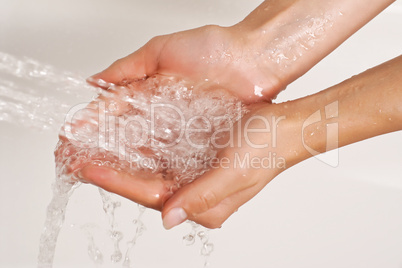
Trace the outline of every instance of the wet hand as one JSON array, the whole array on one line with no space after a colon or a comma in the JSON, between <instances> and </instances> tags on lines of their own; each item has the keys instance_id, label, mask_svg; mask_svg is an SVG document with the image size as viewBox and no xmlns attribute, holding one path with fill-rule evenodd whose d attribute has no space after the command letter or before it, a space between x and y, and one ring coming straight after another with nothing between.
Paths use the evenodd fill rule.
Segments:
<instances>
[{"instance_id":1,"label":"wet hand","mask_svg":"<svg viewBox=\"0 0 402 268\"><path fill-rule=\"evenodd\" d=\"M236 27L222 27L209 25L199 28L153 38L141 48L128 56L118 60L105 70L89 78L88 83L107 88L109 83L124 85L156 74L171 75L192 81L196 84L204 83L213 88L217 86L221 88L230 89L231 93L239 97L246 102L252 102L260 100L269 100L276 96L285 86L278 78L275 73L277 69L272 62L264 61L257 50L253 46L244 31Z\"/></svg>"},{"instance_id":2,"label":"wet hand","mask_svg":"<svg viewBox=\"0 0 402 268\"><path fill-rule=\"evenodd\" d=\"M80 176L83 181L96 185L108 191L113 192L141 204L161 211L165 228L169 229L188 219L210 228L217 228L241 206L254 196L270 181L281 172L302 159L303 154L295 155L294 151L301 150L300 139L296 139L300 122L291 118L292 109L283 109L283 105L272 105L260 104L253 107L251 112L233 127L233 133L220 142L223 148L219 151L217 159L210 163L211 169L201 177L179 189L174 189L173 181L164 179L161 175L141 173L131 174L114 170L110 168L94 166L84 167L81 171Z\"/></svg>"}]
</instances>

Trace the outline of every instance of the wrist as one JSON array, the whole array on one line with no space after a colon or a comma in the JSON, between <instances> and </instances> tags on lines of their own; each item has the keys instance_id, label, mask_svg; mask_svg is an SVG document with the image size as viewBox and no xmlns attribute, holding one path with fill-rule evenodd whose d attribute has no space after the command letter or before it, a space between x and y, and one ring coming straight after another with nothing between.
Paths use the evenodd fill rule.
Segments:
<instances>
[{"instance_id":1,"label":"wrist","mask_svg":"<svg viewBox=\"0 0 402 268\"><path fill-rule=\"evenodd\" d=\"M286 169L310 157L326 151L326 146L325 115L323 120L316 120L318 111L319 114L322 110L319 102L315 102L313 98L305 98L285 103L275 104L268 104L261 108L253 114L261 115L268 120L270 129L269 138L270 144L269 151L275 154L276 158L285 159L286 165ZM311 118L315 119L312 122Z\"/></svg>"},{"instance_id":2,"label":"wrist","mask_svg":"<svg viewBox=\"0 0 402 268\"><path fill-rule=\"evenodd\" d=\"M289 0L285 1L266 1L242 21L231 27L232 32L237 33L243 41L245 54L253 61L257 63L258 68L275 75L278 81L278 88L283 89L290 83L298 78L325 56L329 46L326 44L319 45L324 42L324 38L328 38L327 33L334 23L336 16L339 16L339 12L328 7L328 1L316 0L305 1L295 0Z\"/></svg>"},{"instance_id":3,"label":"wrist","mask_svg":"<svg viewBox=\"0 0 402 268\"><path fill-rule=\"evenodd\" d=\"M395 0L375 0L361 13L361 8L366 2L362 0L351 1L345 0L334 1L328 0L286 0L280 1L266 0L241 22L233 26L237 31L242 32L247 44L247 52L252 51L257 57L258 66L274 72L282 89L287 85L305 73L366 23Z\"/></svg>"},{"instance_id":4,"label":"wrist","mask_svg":"<svg viewBox=\"0 0 402 268\"><path fill-rule=\"evenodd\" d=\"M287 103L280 104L288 109L288 118L294 118L293 122L294 136L301 140L301 144L296 145L299 154L298 162L315 155L363 140L402 129L402 116L400 103L402 98L401 79L399 72L402 67L402 56L369 70L342 83L313 95Z\"/></svg>"},{"instance_id":5,"label":"wrist","mask_svg":"<svg viewBox=\"0 0 402 268\"><path fill-rule=\"evenodd\" d=\"M278 109L280 115L286 118L283 122L279 129L278 138L280 144L283 144L279 147L286 149L281 152L287 160L287 167L290 167L311 157L338 148L338 116L339 102L333 92L327 90L311 96L293 101L285 103L278 104Z\"/></svg>"}]
</instances>

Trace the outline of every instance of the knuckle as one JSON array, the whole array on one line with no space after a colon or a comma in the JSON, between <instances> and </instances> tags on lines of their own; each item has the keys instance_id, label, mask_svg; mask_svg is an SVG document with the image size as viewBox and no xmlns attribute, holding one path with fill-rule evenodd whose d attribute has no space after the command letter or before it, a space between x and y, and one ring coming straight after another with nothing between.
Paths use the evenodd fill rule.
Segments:
<instances>
[{"instance_id":1,"label":"knuckle","mask_svg":"<svg viewBox=\"0 0 402 268\"><path fill-rule=\"evenodd\" d=\"M203 212L207 211L212 208L216 206L217 202L217 198L216 194L212 191L210 190L206 190L197 196L197 204L199 212Z\"/></svg>"}]
</instances>

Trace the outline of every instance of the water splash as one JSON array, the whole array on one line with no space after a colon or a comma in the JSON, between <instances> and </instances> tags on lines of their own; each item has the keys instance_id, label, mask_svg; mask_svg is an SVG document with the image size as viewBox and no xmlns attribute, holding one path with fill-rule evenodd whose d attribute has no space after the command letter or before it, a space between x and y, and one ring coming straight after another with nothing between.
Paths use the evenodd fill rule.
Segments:
<instances>
[{"instance_id":1,"label":"water splash","mask_svg":"<svg viewBox=\"0 0 402 268\"><path fill-rule=\"evenodd\" d=\"M64 174L69 174L76 180L80 179L74 174L86 165L91 164L110 167L130 173L147 172L155 175L160 174L166 180L172 180L173 188L177 189L197 178L206 172L210 167L211 160L215 160L219 148L224 146L218 142L226 136L233 126L247 111L246 107L236 98L223 90L205 91L203 86L193 86L184 81L171 77L157 76L122 87L115 86L104 92L87 107L77 107L72 116L68 116L56 152L56 162Z\"/></svg>"},{"instance_id":2,"label":"water splash","mask_svg":"<svg viewBox=\"0 0 402 268\"><path fill-rule=\"evenodd\" d=\"M127 251L126 249L123 265L124 268L128 268L132 267L131 264L131 259L130 255L132 254L134 246L135 246L139 237L143 234L146 229L145 225L142 221L142 217L146 209L142 205L138 205L139 212L140 212L137 218L133 222L133 223L136 227L134 236L132 238L127 244Z\"/></svg>"},{"instance_id":3,"label":"water splash","mask_svg":"<svg viewBox=\"0 0 402 268\"><path fill-rule=\"evenodd\" d=\"M324 40L325 34L328 31L333 27L336 17L343 16L337 11L333 10L333 11L315 15L307 15L304 19L299 19L293 24L284 26L280 33L280 35L270 42L266 52L268 59L277 64L279 68L285 70L294 65L294 62L302 58Z\"/></svg>"},{"instance_id":4,"label":"water splash","mask_svg":"<svg viewBox=\"0 0 402 268\"><path fill-rule=\"evenodd\" d=\"M47 213L43 231L40 240L40 244L38 260L38 267L43 268L47 268L52 267L57 241L57 238L62 227L65 219L66 208L70 197L74 191L79 185L79 183L73 183L60 179L56 179L53 185L53 197L47 209Z\"/></svg>"},{"instance_id":5,"label":"water splash","mask_svg":"<svg viewBox=\"0 0 402 268\"><path fill-rule=\"evenodd\" d=\"M188 234L183 237L183 243L187 246L191 246L196 242L197 238L198 237L201 242L202 246L201 247L200 253L204 258L204 268L209 266L209 258L211 254L214 250L214 244L209 241L209 236L208 234L209 230L200 226L200 225L195 223L191 221L187 221L193 229Z\"/></svg>"},{"instance_id":6,"label":"water splash","mask_svg":"<svg viewBox=\"0 0 402 268\"><path fill-rule=\"evenodd\" d=\"M170 183L170 191L174 192L204 174L210 167L210 163L216 159L220 141L240 118L247 112L247 108L236 98L223 90L205 91L203 85L194 86L174 77L156 76L124 86L111 86L107 91L103 91L89 106L75 108L73 116L69 117L60 134L61 138L55 152L57 169L61 176L70 176L70 181L79 181L79 170L87 165L104 166L136 175L141 172ZM115 249L111 257L112 262L116 263L121 261L123 257L120 245L123 236L114 223L114 213L119 204L112 201L109 193L101 191L105 211L108 216L110 224L110 233ZM213 250L213 244L209 242L207 230L193 224L199 231L189 236L197 237L202 241L201 253L205 258L205 267L208 266L208 258ZM136 220L137 232L124 257L123 262L124 267L130 267L129 254L131 246L135 244L138 237L144 230L142 222ZM194 129L203 131L191 133Z\"/></svg>"},{"instance_id":7,"label":"water splash","mask_svg":"<svg viewBox=\"0 0 402 268\"><path fill-rule=\"evenodd\" d=\"M64 122L65 115L69 110L71 106L79 102L92 99L92 96L98 93L99 89L89 85L85 81L80 75L69 72L61 71L49 65L42 64L30 58L18 58L4 52L0 52L0 121L6 122L24 127L42 130L47 130L58 131Z\"/></svg>"},{"instance_id":8,"label":"water splash","mask_svg":"<svg viewBox=\"0 0 402 268\"><path fill-rule=\"evenodd\" d=\"M95 224L89 224L89 223L82 226L82 229L85 233L87 237L88 243L88 255L93 262L96 266L101 266L104 262L102 253L98 246L96 246L94 236L92 230L98 226Z\"/></svg>"},{"instance_id":9,"label":"water splash","mask_svg":"<svg viewBox=\"0 0 402 268\"><path fill-rule=\"evenodd\" d=\"M113 243L114 247L114 251L112 255L111 256L111 261L114 263L120 262L122 258L122 253L119 246L120 242L123 238L123 236L122 232L121 232L116 229L115 216L115 211L118 207L122 206L121 205L120 201L117 201L113 200L112 194L99 188L99 192L102 199L103 207L105 213L109 221L110 229L110 237Z\"/></svg>"},{"instance_id":10,"label":"water splash","mask_svg":"<svg viewBox=\"0 0 402 268\"><path fill-rule=\"evenodd\" d=\"M63 126L55 152L56 160L56 179L52 187L53 197L48 207L44 228L40 241L40 252L38 258L38 268L52 267L58 236L63 224L69 199L79 185L77 173L83 166L90 164L105 166L129 172L147 171L156 174L160 174L164 179L172 181L172 192L198 178L209 169L208 162L216 157L218 147L216 142L248 111L242 103L224 90L204 91L203 85L194 86L184 81L169 77L155 77L123 87L111 86L108 91L100 90L87 84L80 75L58 70L50 65L45 65L28 58L18 58L6 53L0 52L0 121L19 125L23 127L54 131ZM119 202L113 199L113 195L100 189L104 210L110 226L109 234L114 246L114 251L110 257L111 261L115 263L122 262L123 267L131 267L132 250L145 229L141 219L145 209L141 207L137 219L133 221L135 233L127 243L127 248L123 256L121 245L124 236L117 228L115 221L115 211L119 206ZM205 267L208 263L208 257L213 250L213 244L209 242L207 230L193 223L191 237L198 237L202 243L201 254L206 257ZM88 226L83 228L88 239L88 254L96 265L100 265L105 261L102 253L96 244ZM188 126L192 129L207 130L200 133L184 133L186 139L177 139L181 136L181 128ZM77 104L83 100L92 100L92 105ZM145 122L148 127L142 128L141 122ZM95 100L93 95L101 93ZM141 145L137 143L145 140Z\"/></svg>"}]
</instances>

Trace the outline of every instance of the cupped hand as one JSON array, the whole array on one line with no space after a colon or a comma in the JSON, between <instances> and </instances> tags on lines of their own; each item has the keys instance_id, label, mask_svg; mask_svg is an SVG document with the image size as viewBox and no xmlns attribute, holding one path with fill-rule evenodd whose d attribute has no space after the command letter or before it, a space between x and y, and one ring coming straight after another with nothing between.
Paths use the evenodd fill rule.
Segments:
<instances>
[{"instance_id":1,"label":"cupped hand","mask_svg":"<svg viewBox=\"0 0 402 268\"><path fill-rule=\"evenodd\" d=\"M157 74L168 75L184 78L197 84L204 83L227 89L240 98L245 102L254 102L260 100L269 100L276 96L285 86L275 74L276 67L271 63L264 61L249 39L246 32L234 26L230 27L223 27L211 25L177 33L155 37L138 50L124 58L118 60L105 70L89 78L88 82L106 88L108 83L123 85Z\"/></svg>"},{"instance_id":2,"label":"cupped hand","mask_svg":"<svg viewBox=\"0 0 402 268\"><path fill-rule=\"evenodd\" d=\"M295 154L296 150L301 152L299 135L300 123L298 119L293 116L294 111L281 104L259 104L253 106L250 113L235 125L224 141L219 142L223 147L218 153L218 157L210 163L210 170L199 178L177 190L172 192L173 182L157 175L140 173L130 174L114 170L110 168L94 166L86 166L81 171L81 179L141 204L161 211L165 228L169 229L188 219L210 228L217 228L241 206L253 197L269 182L277 175L290 166L302 160L302 154Z\"/></svg>"}]
</instances>

